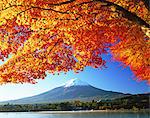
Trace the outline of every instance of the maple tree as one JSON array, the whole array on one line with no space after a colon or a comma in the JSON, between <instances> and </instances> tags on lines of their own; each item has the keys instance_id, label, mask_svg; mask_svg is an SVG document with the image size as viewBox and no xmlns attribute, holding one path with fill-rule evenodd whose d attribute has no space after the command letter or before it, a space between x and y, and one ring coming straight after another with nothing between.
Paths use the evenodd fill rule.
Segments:
<instances>
[{"instance_id":1,"label":"maple tree","mask_svg":"<svg viewBox=\"0 0 150 118\"><path fill-rule=\"evenodd\" d=\"M4 61L10 55L10 57L4 64L0 66L0 83L26 83L24 82L35 83L35 79L46 78L46 73L65 72L72 70L76 72L82 71L87 66L91 66L95 68L102 68L105 64L105 60L100 56L103 54L108 53L108 48L113 55L113 58L122 62L125 66L129 66L138 80L147 80L150 84L150 12L149 1L145 0L0 0L0 59Z\"/></svg>"}]
</instances>

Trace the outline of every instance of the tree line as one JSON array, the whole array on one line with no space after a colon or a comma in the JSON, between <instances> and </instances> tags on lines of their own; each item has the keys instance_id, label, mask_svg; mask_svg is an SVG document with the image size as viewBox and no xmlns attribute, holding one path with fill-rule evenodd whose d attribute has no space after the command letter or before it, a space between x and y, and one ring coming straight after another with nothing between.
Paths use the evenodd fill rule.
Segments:
<instances>
[{"instance_id":1,"label":"tree line","mask_svg":"<svg viewBox=\"0 0 150 118\"><path fill-rule=\"evenodd\" d=\"M103 100L95 101L93 100L89 102L84 102L77 100L78 101L66 102L57 103L53 103L29 104L9 104L9 103L4 105L0 105L0 111L2 112L6 111L7 113L8 111L15 112L20 112L37 111L69 111L86 110L125 110L133 110L148 109L150 108L149 103L149 94L145 95L134 95L122 98L120 98L112 100Z\"/></svg>"}]
</instances>

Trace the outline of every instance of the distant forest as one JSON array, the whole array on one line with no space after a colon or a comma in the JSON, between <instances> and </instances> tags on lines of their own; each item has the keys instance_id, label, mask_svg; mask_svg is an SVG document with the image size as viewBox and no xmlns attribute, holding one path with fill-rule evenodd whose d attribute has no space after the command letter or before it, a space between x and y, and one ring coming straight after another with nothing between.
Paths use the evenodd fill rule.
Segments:
<instances>
[{"instance_id":1,"label":"distant forest","mask_svg":"<svg viewBox=\"0 0 150 118\"><path fill-rule=\"evenodd\" d=\"M146 109L150 109L150 94L140 94L138 95L134 95L126 97L116 99L112 100L103 100L87 102L76 101L70 102L53 103L39 104L21 104L23 105L15 104L17 105L10 104L0 105L0 111L2 112L6 111L5 112L11 111L12 112L20 112L37 111L71 111L76 110L74 111L81 110L125 110L123 109L132 110L137 110Z\"/></svg>"}]
</instances>

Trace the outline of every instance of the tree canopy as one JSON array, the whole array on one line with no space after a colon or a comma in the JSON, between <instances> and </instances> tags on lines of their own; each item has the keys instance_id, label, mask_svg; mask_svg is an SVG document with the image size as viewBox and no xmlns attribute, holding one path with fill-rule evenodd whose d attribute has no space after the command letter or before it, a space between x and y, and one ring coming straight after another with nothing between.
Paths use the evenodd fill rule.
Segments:
<instances>
[{"instance_id":1,"label":"tree canopy","mask_svg":"<svg viewBox=\"0 0 150 118\"><path fill-rule=\"evenodd\" d=\"M71 70L78 72L82 71L87 66L91 66L95 68L102 68L106 63L102 56L102 54L108 53L108 49L112 54L114 59L122 62L125 66L129 66L138 80L147 80L150 84L150 9L148 0L0 0L0 59L4 61L7 57L8 59L4 64L0 66L0 83L27 83L25 82L35 83L36 79L45 78L47 73L64 72ZM9 54L11 58L8 58Z\"/></svg>"}]
</instances>

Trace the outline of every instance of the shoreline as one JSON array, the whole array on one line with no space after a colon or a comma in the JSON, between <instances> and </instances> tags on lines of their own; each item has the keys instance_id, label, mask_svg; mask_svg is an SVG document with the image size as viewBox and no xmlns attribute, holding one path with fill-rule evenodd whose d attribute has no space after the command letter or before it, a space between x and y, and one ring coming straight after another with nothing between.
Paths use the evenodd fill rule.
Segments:
<instances>
[{"instance_id":1,"label":"shoreline","mask_svg":"<svg viewBox=\"0 0 150 118\"><path fill-rule=\"evenodd\" d=\"M146 109L136 110L121 109L117 110L83 110L69 111L0 111L0 113L17 113L21 112L26 113L24 112L29 113L33 113L48 114L76 114L80 113L78 114L83 113L150 113L150 109Z\"/></svg>"},{"instance_id":2,"label":"shoreline","mask_svg":"<svg viewBox=\"0 0 150 118\"><path fill-rule=\"evenodd\" d=\"M135 113L139 113L137 112L146 113L150 113L150 110L136 110L138 111L132 110L81 110L79 111L39 111L36 113L47 114L71 114L86 113L110 113L108 112L113 113L118 113L116 112L125 113L130 113L128 112Z\"/></svg>"}]
</instances>

